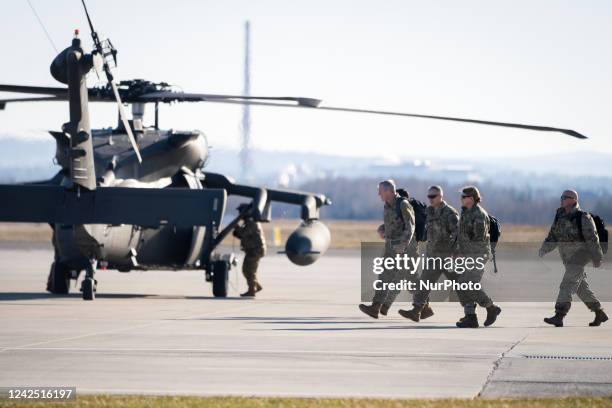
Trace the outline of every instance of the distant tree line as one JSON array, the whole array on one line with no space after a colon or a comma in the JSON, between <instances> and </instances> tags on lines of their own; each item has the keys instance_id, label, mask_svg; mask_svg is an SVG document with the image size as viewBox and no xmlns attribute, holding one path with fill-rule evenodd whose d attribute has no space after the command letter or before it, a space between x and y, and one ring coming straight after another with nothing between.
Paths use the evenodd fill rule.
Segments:
<instances>
[{"instance_id":1,"label":"distant tree line","mask_svg":"<svg viewBox=\"0 0 612 408\"><path fill-rule=\"evenodd\" d=\"M552 194L548 191L527 187L522 189L506 187L491 183L476 183L483 197L483 206L504 223L535 225L547 225L552 222L555 210L559 205L560 190L557 194ZM367 220L380 219L382 215L381 203L377 194L377 185L380 180L372 178L339 178L315 179L299 186L299 190L322 193L331 198L333 205L322 209L322 218L346 220ZM427 181L411 178L395 178L397 186L407 189L413 197L426 203L427 188L435 183L441 185L445 192L445 199L459 210L459 191L465 184L450 184L435 180ZM605 192L579 191L581 207L585 210L593 212L601 216L608 225L612 224L612 194ZM299 215L296 208L282 205L274 208L274 216L293 217Z\"/></svg>"}]
</instances>

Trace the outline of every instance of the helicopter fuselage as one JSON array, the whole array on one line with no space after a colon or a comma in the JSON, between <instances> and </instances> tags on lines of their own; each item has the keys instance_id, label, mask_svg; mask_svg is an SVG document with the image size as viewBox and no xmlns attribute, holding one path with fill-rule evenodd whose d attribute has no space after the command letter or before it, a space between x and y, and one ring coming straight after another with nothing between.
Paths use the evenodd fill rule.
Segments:
<instances>
[{"instance_id":1,"label":"helicopter fuselage","mask_svg":"<svg viewBox=\"0 0 612 408\"><path fill-rule=\"evenodd\" d=\"M124 271L154 269L196 269L202 267L199 257L204 237L204 227L180 227L166 225L152 226L86 224L82 225L71 225L55 224L53 240L58 260L74 270L84 269L92 258L98 260L99 267ZM138 163L126 135L119 130L109 128L92 130L96 174L102 175L97 180L98 188L113 187L144 188L178 188L203 189L202 185L196 174L206 163L208 156L208 145L205 135L198 131L168 131L156 129L146 129L134 132L143 158L143 163ZM56 161L61 165L67 164L65 160L67 146L61 132L52 132L57 141ZM60 183L66 185L71 181L66 176Z\"/></svg>"}]
</instances>

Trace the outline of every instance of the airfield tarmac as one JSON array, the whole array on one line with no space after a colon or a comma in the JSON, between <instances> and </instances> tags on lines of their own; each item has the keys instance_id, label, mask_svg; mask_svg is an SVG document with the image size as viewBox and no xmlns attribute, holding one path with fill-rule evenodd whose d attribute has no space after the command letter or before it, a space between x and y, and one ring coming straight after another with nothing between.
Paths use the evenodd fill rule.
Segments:
<instances>
[{"instance_id":1,"label":"airfield tarmac","mask_svg":"<svg viewBox=\"0 0 612 408\"><path fill-rule=\"evenodd\" d=\"M73 286L69 297L55 297L44 292L44 284L53 253L48 244L0 243L0 386L76 386L79 393L300 396L419 398L438 397L534 397L576 395L612 395L612 321L596 329L586 326L593 316L583 305L575 304L562 330L546 326L541 318L551 314L552 302L500 303L504 311L495 327L474 329L456 329L453 324L462 313L456 303L435 303L436 316L417 324L401 318L394 305L389 316L374 321L357 310L360 294L359 251L335 249L310 268L294 266L284 256L272 255L262 261L260 278L265 290L254 301L237 297L245 287L238 268L231 272L231 298L215 299L201 272L98 272L98 299L84 303ZM480 308L481 324L485 314Z\"/></svg>"}]
</instances>

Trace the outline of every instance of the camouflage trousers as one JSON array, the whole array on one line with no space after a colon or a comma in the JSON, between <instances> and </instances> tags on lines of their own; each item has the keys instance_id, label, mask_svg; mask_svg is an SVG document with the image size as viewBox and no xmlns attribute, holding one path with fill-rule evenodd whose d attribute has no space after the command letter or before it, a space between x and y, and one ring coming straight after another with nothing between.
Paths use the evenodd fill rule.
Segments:
<instances>
[{"instance_id":1,"label":"camouflage trousers","mask_svg":"<svg viewBox=\"0 0 612 408\"><path fill-rule=\"evenodd\" d=\"M256 253L247 252L245 255L242 266L242 271L245 278L247 282L249 289L254 288L258 285L257 275L257 271L259 264L259 262L262 257L261 253L255 252Z\"/></svg>"},{"instance_id":2,"label":"camouflage trousers","mask_svg":"<svg viewBox=\"0 0 612 408\"><path fill-rule=\"evenodd\" d=\"M382 290L376 290L372 302L375 303L383 304L390 307L397 297L401 290L380 289ZM403 271L399 271L395 269L391 269L389 270L385 270L380 276L380 280L384 283L399 283L401 280L403 275Z\"/></svg>"},{"instance_id":3,"label":"camouflage trousers","mask_svg":"<svg viewBox=\"0 0 612 408\"><path fill-rule=\"evenodd\" d=\"M591 311L595 311L600 309L601 305L595 294L590 288L586 279L585 264L566 264L563 278L561 282L558 295L555 306L555 311L563 315L567 314L571 307L572 298L575 293Z\"/></svg>"},{"instance_id":4,"label":"camouflage trousers","mask_svg":"<svg viewBox=\"0 0 612 408\"><path fill-rule=\"evenodd\" d=\"M457 274L451 271L436 266L428 269L424 269L420 277L420 282L427 282L429 285L429 287L437 282L443 274L448 280L454 280L457 278ZM429 298L431 290L424 288L420 288L420 283L418 288L415 292L413 298L413 306L417 308L422 308L429 302Z\"/></svg>"},{"instance_id":5,"label":"camouflage trousers","mask_svg":"<svg viewBox=\"0 0 612 408\"><path fill-rule=\"evenodd\" d=\"M410 271L393 269L388 269L381 273L379 279L384 283L399 283L403 279L415 279L416 275L411 274ZM401 290L388 290L385 285L385 289L376 290L372 301L374 303L379 303L389 307L391 306L399 294ZM386 246L384 257L396 257L397 252L392 250L387 244ZM409 254L409 256L416 256L416 254Z\"/></svg>"},{"instance_id":6,"label":"camouflage trousers","mask_svg":"<svg viewBox=\"0 0 612 408\"><path fill-rule=\"evenodd\" d=\"M476 304L484 308L491 306L493 302L483 289L477 290L458 290L457 295L466 315L476 313ZM466 271L462 274L458 274L456 281L459 283L472 283L472 284L480 282L484 273L484 268L476 268Z\"/></svg>"}]
</instances>

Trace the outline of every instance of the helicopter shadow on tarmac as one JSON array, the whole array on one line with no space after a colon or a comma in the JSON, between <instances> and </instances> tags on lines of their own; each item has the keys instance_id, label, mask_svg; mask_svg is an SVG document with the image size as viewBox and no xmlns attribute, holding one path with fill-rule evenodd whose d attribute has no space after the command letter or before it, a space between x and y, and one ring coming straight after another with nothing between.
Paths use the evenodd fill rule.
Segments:
<instances>
[{"instance_id":1,"label":"helicopter shadow on tarmac","mask_svg":"<svg viewBox=\"0 0 612 408\"><path fill-rule=\"evenodd\" d=\"M96 294L96 298L101 299L137 299L160 300L176 299L187 300L207 300L230 301L243 301L243 299L236 297L232 297L220 298L212 296L191 296L169 295L141 294L125 293L108 294ZM81 298L81 293L72 293L64 295L59 295L42 292L0 292L0 302L16 301L23 300L32 300L55 299L60 300L62 299Z\"/></svg>"}]
</instances>

